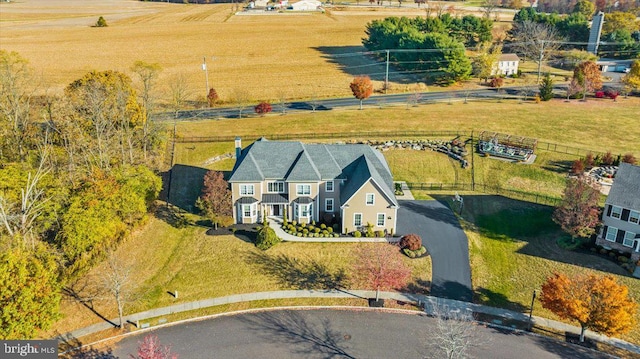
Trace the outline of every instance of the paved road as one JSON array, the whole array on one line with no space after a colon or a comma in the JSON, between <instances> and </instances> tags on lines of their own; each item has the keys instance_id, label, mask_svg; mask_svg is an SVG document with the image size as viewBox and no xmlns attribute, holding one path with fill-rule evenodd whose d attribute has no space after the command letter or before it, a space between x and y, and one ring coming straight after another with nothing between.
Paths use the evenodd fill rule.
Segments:
<instances>
[{"instance_id":1,"label":"paved road","mask_svg":"<svg viewBox=\"0 0 640 359\"><path fill-rule=\"evenodd\" d=\"M468 240L457 219L448 207L437 201L415 201L399 201L400 207L398 214L397 233L401 235L411 233L416 233L422 237L423 244L432 256L432 276L431 295L441 297L465 301L472 301L471 273L469 259Z\"/></svg>"},{"instance_id":2,"label":"paved road","mask_svg":"<svg viewBox=\"0 0 640 359\"><path fill-rule=\"evenodd\" d=\"M442 356L435 353L433 336L435 320L428 317L406 314L321 309L301 311L295 310L275 311L236 315L168 327L152 331L162 343L172 345L173 352L177 353L181 359L290 358L399 358L403 359L422 358L438 358ZM572 358L606 358L604 355L548 338L509 332L479 326L473 330L473 342L478 344L471 349L471 358L517 358L521 359ZM128 354L135 353L137 342L143 339L138 335L126 338L117 344L113 353L120 358L128 358Z\"/></svg>"}]
</instances>

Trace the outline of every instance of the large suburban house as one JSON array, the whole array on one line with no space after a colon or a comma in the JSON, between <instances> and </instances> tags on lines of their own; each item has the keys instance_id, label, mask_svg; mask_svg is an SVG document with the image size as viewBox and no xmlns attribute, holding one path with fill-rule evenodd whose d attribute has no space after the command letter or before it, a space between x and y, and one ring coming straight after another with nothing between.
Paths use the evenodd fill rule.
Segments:
<instances>
[{"instance_id":1,"label":"large suburban house","mask_svg":"<svg viewBox=\"0 0 640 359\"><path fill-rule=\"evenodd\" d=\"M621 163L616 174L615 179L606 201L602 218L603 226L595 242L607 248L611 248L626 252L631 252L634 260L640 259L640 167L626 163Z\"/></svg>"},{"instance_id":2,"label":"large suburban house","mask_svg":"<svg viewBox=\"0 0 640 359\"><path fill-rule=\"evenodd\" d=\"M397 203L391 172L382 154L370 146L362 144L306 144L299 142L271 141L261 138L242 150L240 139L236 139L236 163L228 182L231 184L235 223L259 223L266 216L282 217L286 212L287 220L302 223L318 222L340 224L342 233L363 229L370 223L377 230L391 232L396 228Z\"/></svg>"},{"instance_id":3,"label":"large suburban house","mask_svg":"<svg viewBox=\"0 0 640 359\"><path fill-rule=\"evenodd\" d=\"M518 73L519 61L519 57L514 53L507 53L505 54L501 54L499 58L492 71L492 75L499 75L510 76Z\"/></svg>"}]
</instances>

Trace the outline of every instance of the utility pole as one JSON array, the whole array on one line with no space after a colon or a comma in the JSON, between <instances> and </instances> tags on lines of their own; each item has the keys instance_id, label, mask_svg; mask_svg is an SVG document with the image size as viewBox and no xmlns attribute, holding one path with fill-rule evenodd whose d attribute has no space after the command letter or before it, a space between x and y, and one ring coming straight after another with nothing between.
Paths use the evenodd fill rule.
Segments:
<instances>
[{"instance_id":1,"label":"utility pole","mask_svg":"<svg viewBox=\"0 0 640 359\"><path fill-rule=\"evenodd\" d=\"M539 59L538 63L538 67L537 84L541 83L540 82L541 72L541 64L544 57L544 46L545 40L539 40L541 45L540 48Z\"/></svg>"},{"instance_id":2,"label":"utility pole","mask_svg":"<svg viewBox=\"0 0 640 359\"><path fill-rule=\"evenodd\" d=\"M210 86L209 88L208 71L206 61L206 56L203 56L202 70L205 72L206 88L205 97L208 96L209 90Z\"/></svg>"},{"instance_id":3,"label":"utility pole","mask_svg":"<svg viewBox=\"0 0 640 359\"><path fill-rule=\"evenodd\" d=\"M474 162L475 152L474 135L472 130L471 132L471 181L471 187L472 191L475 191L475 171Z\"/></svg>"},{"instance_id":4,"label":"utility pole","mask_svg":"<svg viewBox=\"0 0 640 359\"><path fill-rule=\"evenodd\" d=\"M385 82L385 94L387 94L387 91L389 86L389 82L388 78L389 74L389 64L390 54L390 50L386 50L386 63Z\"/></svg>"}]
</instances>

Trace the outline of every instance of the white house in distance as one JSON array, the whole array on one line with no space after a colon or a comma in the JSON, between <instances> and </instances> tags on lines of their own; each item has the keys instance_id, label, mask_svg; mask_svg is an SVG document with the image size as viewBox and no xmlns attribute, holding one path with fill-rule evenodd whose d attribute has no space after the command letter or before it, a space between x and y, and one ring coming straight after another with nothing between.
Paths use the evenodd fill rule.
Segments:
<instances>
[{"instance_id":1,"label":"white house in distance","mask_svg":"<svg viewBox=\"0 0 640 359\"><path fill-rule=\"evenodd\" d=\"M314 11L319 9L322 5L323 4L319 1L315 0L301 0L291 5L294 11Z\"/></svg>"},{"instance_id":2,"label":"white house in distance","mask_svg":"<svg viewBox=\"0 0 640 359\"><path fill-rule=\"evenodd\" d=\"M505 54L501 54L496 65L492 71L492 75L499 75L510 76L518 73L519 57L514 53L507 53Z\"/></svg>"}]
</instances>

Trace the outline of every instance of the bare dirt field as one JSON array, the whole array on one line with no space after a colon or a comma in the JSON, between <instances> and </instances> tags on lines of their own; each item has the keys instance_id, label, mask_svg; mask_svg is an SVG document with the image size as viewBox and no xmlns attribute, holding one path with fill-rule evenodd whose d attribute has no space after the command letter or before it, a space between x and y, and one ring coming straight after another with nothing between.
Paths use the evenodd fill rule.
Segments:
<instances>
[{"instance_id":1,"label":"bare dirt field","mask_svg":"<svg viewBox=\"0 0 640 359\"><path fill-rule=\"evenodd\" d=\"M210 87L215 87L222 99L228 101L238 89L248 92L252 100L274 100L281 97L294 98L350 96L349 83L355 75L370 74L379 89L384 78L384 66L358 53L364 50L361 41L365 34L365 25L370 21L391 15L424 16L424 11L416 8L339 8L320 13L280 16L236 16L230 4L189 5L145 2L130 0L83 1L79 0L19 0L11 3L0 3L0 49L18 52L29 61L43 88L58 90L91 70L116 70L128 73L131 66L137 60L159 64L164 68L160 80L164 87L164 99L168 97L168 87L179 75L185 78L194 99L203 98L206 93L205 73L202 69L203 56L207 58ZM396 89L412 91L416 86L416 78L391 73L390 79ZM91 27L103 15L109 26L105 28Z\"/></svg>"}]
</instances>

